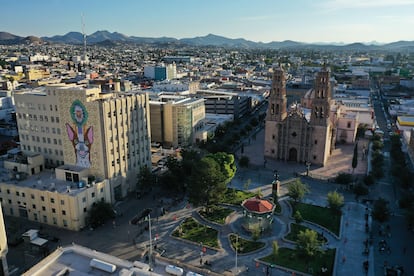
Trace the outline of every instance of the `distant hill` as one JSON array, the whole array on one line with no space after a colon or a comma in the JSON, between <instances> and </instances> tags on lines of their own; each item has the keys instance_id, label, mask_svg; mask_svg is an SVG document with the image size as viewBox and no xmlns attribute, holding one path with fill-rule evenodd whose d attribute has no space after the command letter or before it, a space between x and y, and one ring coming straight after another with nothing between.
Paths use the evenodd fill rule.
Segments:
<instances>
[{"instance_id":1,"label":"distant hill","mask_svg":"<svg viewBox=\"0 0 414 276\"><path fill-rule=\"evenodd\" d=\"M15 44L20 44L24 43L25 44L38 43L42 43L43 41L41 38L34 36L21 37L7 32L0 32L0 44L4 44L8 45Z\"/></svg>"},{"instance_id":2,"label":"distant hill","mask_svg":"<svg viewBox=\"0 0 414 276\"><path fill-rule=\"evenodd\" d=\"M267 43L250 41L243 38L234 39L212 34L190 38L185 38L179 39L168 37L146 37L128 36L124 34L116 32L110 32L105 30L101 30L86 36L87 44L92 44L112 46L122 43L153 44L164 45L169 45L173 44L177 45L208 46L230 47L237 48L248 48L279 49L285 48L294 49L308 49L331 50L385 50L396 51L407 50L414 51L414 41L399 41L386 44L380 44L376 42L371 42L371 44L357 43L346 44L340 43L305 43L288 40L278 42L274 41ZM64 35L57 35L49 37L41 37L40 39L32 36L25 38L6 32L0 32L0 44L11 44L26 43L45 42L71 44L83 44L83 34L79 32L70 32Z\"/></svg>"}]
</instances>

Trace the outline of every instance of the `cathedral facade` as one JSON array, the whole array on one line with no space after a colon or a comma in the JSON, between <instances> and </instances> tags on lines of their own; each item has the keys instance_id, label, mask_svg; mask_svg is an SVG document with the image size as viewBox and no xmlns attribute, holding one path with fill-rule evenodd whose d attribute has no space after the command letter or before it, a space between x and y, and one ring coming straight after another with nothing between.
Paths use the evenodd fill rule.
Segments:
<instances>
[{"instance_id":1,"label":"cathedral facade","mask_svg":"<svg viewBox=\"0 0 414 276\"><path fill-rule=\"evenodd\" d=\"M264 156L272 159L305 163L309 162L315 165L324 166L334 147L335 141L335 126L330 110L331 102L330 73L325 67L317 74L312 92L311 103L306 117L305 110L299 105L295 105L289 108L287 106L285 72L280 68L275 68L273 74L271 91L268 99L269 104L266 116L265 127L265 133Z\"/></svg>"}]
</instances>

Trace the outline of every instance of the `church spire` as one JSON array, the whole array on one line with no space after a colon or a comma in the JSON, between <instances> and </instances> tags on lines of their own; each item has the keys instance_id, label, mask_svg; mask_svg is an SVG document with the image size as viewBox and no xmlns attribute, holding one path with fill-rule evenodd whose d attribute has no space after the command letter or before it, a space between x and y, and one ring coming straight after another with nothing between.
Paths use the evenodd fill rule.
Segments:
<instances>
[{"instance_id":1,"label":"church spire","mask_svg":"<svg viewBox=\"0 0 414 276\"><path fill-rule=\"evenodd\" d=\"M311 123L314 125L321 125L325 126L328 124L330 109L331 92L330 85L330 73L328 68L324 65L323 69L318 73L315 79L314 92L314 97L312 101L312 106Z\"/></svg>"},{"instance_id":2,"label":"church spire","mask_svg":"<svg viewBox=\"0 0 414 276\"><path fill-rule=\"evenodd\" d=\"M272 85L269 97L269 105L266 120L269 121L281 121L285 119L287 115L286 82L285 75L283 69L279 66L278 68L274 68L273 73L272 81Z\"/></svg>"}]
</instances>

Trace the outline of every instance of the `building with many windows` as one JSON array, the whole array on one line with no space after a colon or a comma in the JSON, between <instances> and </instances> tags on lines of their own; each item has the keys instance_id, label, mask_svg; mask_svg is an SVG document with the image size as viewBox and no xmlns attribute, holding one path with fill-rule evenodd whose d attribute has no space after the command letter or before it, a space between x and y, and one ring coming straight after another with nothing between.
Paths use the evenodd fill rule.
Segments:
<instances>
[{"instance_id":1,"label":"building with many windows","mask_svg":"<svg viewBox=\"0 0 414 276\"><path fill-rule=\"evenodd\" d=\"M65 164L74 165L88 169L88 174L98 178L110 180L112 202L124 197L135 189L137 181L137 172L142 166L151 166L149 107L148 95L144 93L131 93L115 92L101 93L100 87L87 87L76 85L53 85L41 90L17 91L14 95L21 148L24 155L40 154L44 156L45 168L57 168Z\"/></svg>"},{"instance_id":2,"label":"building with many windows","mask_svg":"<svg viewBox=\"0 0 414 276\"><path fill-rule=\"evenodd\" d=\"M153 141L162 143L165 146L171 146L175 147L191 145L195 140L195 133L202 128L202 122L205 117L205 112L204 99L165 95L158 96L150 101L151 131L151 136Z\"/></svg>"},{"instance_id":3,"label":"building with many windows","mask_svg":"<svg viewBox=\"0 0 414 276\"><path fill-rule=\"evenodd\" d=\"M8 268L7 260L8 246L5 226L4 221L2 208L0 208L0 259L1 257L0 266L0 275L9 275Z\"/></svg>"},{"instance_id":4,"label":"building with many windows","mask_svg":"<svg viewBox=\"0 0 414 276\"><path fill-rule=\"evenodd\" d=\"M8 162L10 164L14 164L17 169L13 170L2 169L1 173L0 192L0 201L5 215L22 217L30 220L39 222L76 231L84 228L87 224L87 218L88 212L94 203L100 201L111 202L111 197L109 181L106 179L97 178L89 174L89 169L72 165L63 165L53 171L51 170L44 170L33 176L29 176L30 171L25 171L21 163L27 163L22 159L14 159L12 156Z\"/></svg>"}]
</instances>

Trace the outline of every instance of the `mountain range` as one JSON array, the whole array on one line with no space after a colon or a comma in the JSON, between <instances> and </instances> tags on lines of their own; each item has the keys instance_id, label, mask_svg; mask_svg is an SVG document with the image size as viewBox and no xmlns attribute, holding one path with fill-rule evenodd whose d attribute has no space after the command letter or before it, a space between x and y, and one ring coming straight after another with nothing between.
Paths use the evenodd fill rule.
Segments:
<instances>
[{"instance_id":1,"label":"mountain range","mask_svg":"<svg viewBox=\"0 0 414 276\"><path fill-rule=\"evenodd\" d=\"M306 43L287 40L279 42L274 41L266 43L247 40L243 38L233 39L222 36L211 34L204 36L178 39L170 37L157 37L159 38L146 37L128 36L118 32L101 31L97 31L85 37L88 44L110 45L124 43L149 44L178 44L194 46L214 46L240 48L251 48L274 49L289 48L304 49L308 48L326 50L391 50L398 51L407 50L414 51L414 41L401 41L384 44L380 44L376 42L370 44L358 43L345 44L331 43ZM57 35L49 37L43 37L39 38L32 36L26 37L22 37L6 32L0 32L0 44L15 44L39 42L52 43L75 44L83 44L83 34L79 32L70 32L64 35Z\"/></svg>"}]
</instances>

